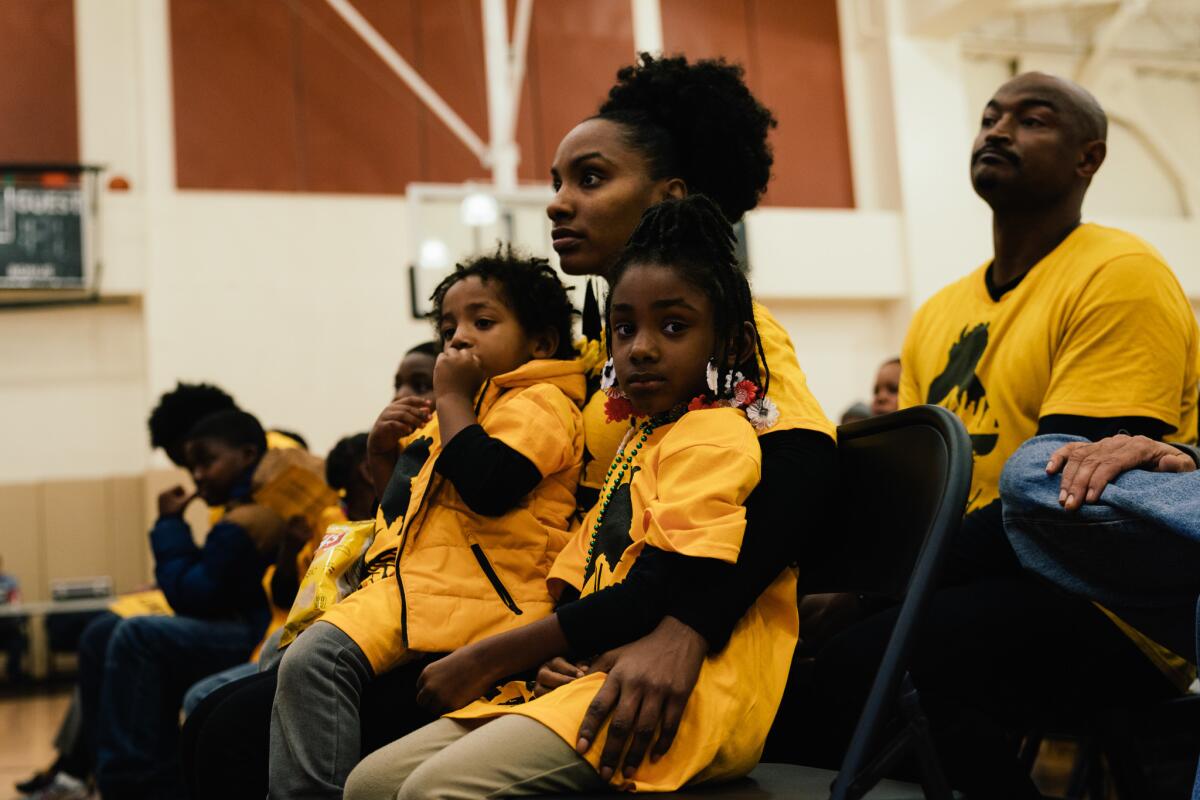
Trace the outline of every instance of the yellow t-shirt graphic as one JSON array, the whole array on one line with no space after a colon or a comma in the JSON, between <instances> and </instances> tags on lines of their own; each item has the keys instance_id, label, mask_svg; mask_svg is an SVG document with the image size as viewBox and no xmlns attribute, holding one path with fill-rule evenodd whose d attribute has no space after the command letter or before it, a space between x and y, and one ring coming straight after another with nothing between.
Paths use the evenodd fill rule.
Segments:
<instances>
[{"instance_id":1,"label":"yellow t-shirt graphic","mask_svg":"<svg viewBox=\"0 0 1200 800\"><path fill-rule=\"evenodd\" d=\"M987 290L985 265L940 291L915 314L902 353L900 407L929 403L945 406L963 420L973 443L974 469L968 512L984 507L998 498L998 480L1005 461L1019 445L1036 434L1039 420L1056 414L1101 418L1135 416L1157 419L1172 428L1169 440L1194 442L1197 430L1197 384L1200 379L1199 333L1194 314L1174 274L1155 250L1132 234L1092 224L1081 225L1025 275L1020 284L994 300Z\"/></svg>"}]
</instances>

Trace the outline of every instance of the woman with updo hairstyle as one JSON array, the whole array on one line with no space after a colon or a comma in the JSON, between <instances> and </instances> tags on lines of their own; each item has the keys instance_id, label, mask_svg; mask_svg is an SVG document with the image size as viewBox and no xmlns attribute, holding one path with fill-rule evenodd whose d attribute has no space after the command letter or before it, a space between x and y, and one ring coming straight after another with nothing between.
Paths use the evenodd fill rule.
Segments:
<instances>
[{"instance_id":1,"label":"woman with updo hairstyle","mask_svg":"<svg viewBox=\"0 0 1200 800\"><path fill-rule=\"evenodd\" d=\"M744 613L789 565L813 560L825 534L823 506L831 494L836 473L835 428L810 392L787 333L762 305L753 303L754 319L771 372L767 392L779 416L759 437L762 454L762 480L746 502L747 527L737 564L725 566L700 584L679 587L664 617L647 632L629 631L630 644L592 658L586 671L607 671L607 680L579 730L580 752L587 751L611 715L600 768L634 772L645 756L662 757L670 746L705 658L722 650ZM565 273L606 279L646 209L666 199L704 193L733 224L757 205L768 184L774 157L767 136L777 121L747 88L742 68L719 59L690 62L684 57L658 58L643 54L636 64L622 68L597 114L579 123L561 141L550 169L555 195L547 208L554 246ZM584 512L594 502L628 422L610 422L605 415L606 396L596 390L585 409L585 463L579 498ZM597 390L604 346L592 284L584 310L585 355L593 355ZM583 671L553 661L542 668L542 682L567 682Z\"/></svg>"}]
</instances>

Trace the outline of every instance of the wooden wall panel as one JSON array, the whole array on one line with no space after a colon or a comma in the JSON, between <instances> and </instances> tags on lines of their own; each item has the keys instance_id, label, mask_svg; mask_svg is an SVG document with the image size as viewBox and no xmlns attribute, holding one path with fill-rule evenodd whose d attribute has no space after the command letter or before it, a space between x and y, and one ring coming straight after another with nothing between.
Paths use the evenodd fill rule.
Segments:
<instances>
[{"instance_id":1,"label":"wooden wall panel","mask_svg":"<svg viewBox=\"0 0 1200 800\"><path fill-rule=\"evenodd\" d=\"M529 73L536 112L536 127L541 133L541 139L527 155L539 179L546 179L558 142L579 122L595 113L615 78L617 70L634 60L631 8L628 0L556 0L551 3L536 3L530 38Z\"/></svg>"},{"instance_id":2,"label":"wooden wall panel","mask_svg":"<svg viewBox=\"0 0 1200 800\"><path fill-rule=\"evenodd\" d=\"M0 134L0 161L35 162L75 162L79 160L74 0L0 0L0 30L3 34L3 43L0 47Z\"/></svg>"},{"instance_id":3,"label":"wooden wall panel","mask_svg":"<svg viewBox=\"0 0 1200 800\"><path fill-rule=\"evenodd\" d=\"M661 5L664 45L664 51L669 55L684 54L691 60L722 57L731 62L738 63L750 70L752 66L750 45L749 10L745 0L661 0Z\"/></svg>"},{"instance_id":4,"label":"wooden wall panel","mask_svg":"<svg viewBox=\"0 0 1200 800\"><path fill-rule=\"evenodd\" d=\"M682 53L693 59L721 56L743 65L751 91L775 113L780 125L771 135L775 156L773 178L763 205L818 207L853 207L853 196L836 5L836 0L705 0L662 0L664 43L667 53Z\"/></svg>"},{"instance_id":5,"label":"wooden wall panel","mask_svg":"<svg viewBox=\"0 0 1200 800\"><path fill-rule=\"evenodd\" d=\"M296 44L296 80L301 161L300 188L309 191L386 193L422 177L420 102L323 0L302 0L294 4ZM361 0L355 5L410 64L417 55L413 0Z\"/></svg>"},{"instance_id":6,"label":"wooden wall panel","mask_svg":"<svg viewBox=\"0 0 1200 800\"><path fill-rule=\"evenodd\" d=\"M753 64L755 90L764 104L774 109L779 121L775 143L774 178L764 202L769 205L844 208L854 207L847 123L842 75L836 0L808 0L800 4L790 0L749 0L752 17L752 46L757 55Z\"/></svg>"},{"instance_id":7,"label":"wooden wall panel","mask_svg":"<svg viewBox=\"0 0 1200 800\"><path fill-rule=\"evenodd\" d=\"M177 178L179 188L274 190L301 190L297 103L292 48L294 19L286 3L261 0L172 0L169 11L172 52Z\"/></svg>"},{"instance_id":8,"label":"wooden wall panel","mask_svg":"<svg viewBox=\"0 0 1200 800\"><path fill-rule=\"evenodd\" d=\"M3 558L3 569L17 578L20 583L23 598L28 601L46 600L47 590L41 543L41 487L33 484L0 485L0 554Z\"/></svg>"},{"instance_id":9,"label":"wooden wall panel","mask_svg":"<svg viewBox=\"0 0 1200 800\"><path fill-rule=\"evenodd\" d=\"M145 512L145 478L141 476L108 478L106 483L111 531L109 561L115 589L119 593L133 591L152 581L151 559L148 535L150 528Z\"/></svg>"},{"instance_id":10,"label":"wooden wall panel","mask_svg":"<svg viewBox=\"0 0 1200 800\"><path fill-rule=\"evenodd\" d=\"M487 98L481 4L476 0L418 0L416 17L419 47L418 68L421 74L438 93L447 100L463 120L486 142L490 136L487 113ZM422 143L424 148L423 181L460 182L470 179L489 180L490 173L429 109L421 104Z\"/></svg>"},{"instance_id":11,"label":"wooden wall panel","mask_svg":"<svg viewBox=\"0 0 1200 800\"><path fill-rule=\"evenodd\" d=\"M45 549L45 572L47 580L111 575L111 521L106 487L102 480L77 480L73 481L54 481L43 484L41 515L43 526L41 533Z\"/></svg>"}]
</instances>

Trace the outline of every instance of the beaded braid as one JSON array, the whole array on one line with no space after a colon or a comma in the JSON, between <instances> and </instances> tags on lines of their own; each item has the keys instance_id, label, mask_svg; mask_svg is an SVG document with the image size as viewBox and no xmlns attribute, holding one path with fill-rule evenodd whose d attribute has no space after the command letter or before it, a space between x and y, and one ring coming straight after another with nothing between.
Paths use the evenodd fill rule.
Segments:
<instances>
[{"instance_id":1,"label":"beaded braid","mask_svg":"<svg viewBox=\"0 0 1200 800\"><path fill-rule=\"evenodd\" d=\"M615 288L628 268L635 264L657 264L671 267L710 298L714 312L714 327L721 351L713 354L714 361L723 367L726 346L731 337L739 338L746 322L752 327L758 360L752 358L737 366L750 380L762 386L763 394L768 391L769 377L763 345L754 318L752 297L748 281L738 264L735 247L736 241L731 225L718 207L704 195L690 195L682 199L669 199L649 208L644 214L609 276L611 286ZM610 288L604 318L609 320L613 293ZM760 374L758 359L764 367Z\"/></svg>"}]
</instances>

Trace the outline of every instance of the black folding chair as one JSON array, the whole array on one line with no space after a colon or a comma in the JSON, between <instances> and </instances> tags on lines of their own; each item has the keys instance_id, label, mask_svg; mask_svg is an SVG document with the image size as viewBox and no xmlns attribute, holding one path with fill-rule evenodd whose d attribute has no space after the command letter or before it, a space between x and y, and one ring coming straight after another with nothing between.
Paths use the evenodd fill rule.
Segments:
<instances>
[{"instance_id":1,"label":"black folding chair","mask_svg":"<svg viewBox=\"0 0 1200 800\"><path fill-rule=\"evenodd\" d=\"M940 769L916 693L906 673L912 643L933 590L951 536L959 524L966 505L972 471L972 448L961 420L941 407L925 405L839 427L839 494L834 500L839 518L838 543L821 563L801 566L800 593L853 592L890 597L900 602L897 621L839 772L780 764L760 764L747 778L730 783L682 789L664 796L679 798L722 798L726 800L859 800L905 800L922 797L941 800L952 796ZM897 763L915 755L922 772L921 786L881 780ZM903 721L898 733L881 742L883 729L897 716Z\"/></svg>"}]
</instances>

